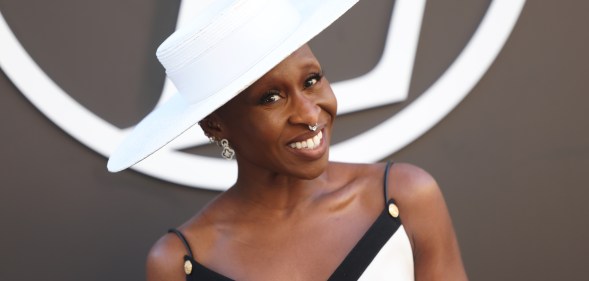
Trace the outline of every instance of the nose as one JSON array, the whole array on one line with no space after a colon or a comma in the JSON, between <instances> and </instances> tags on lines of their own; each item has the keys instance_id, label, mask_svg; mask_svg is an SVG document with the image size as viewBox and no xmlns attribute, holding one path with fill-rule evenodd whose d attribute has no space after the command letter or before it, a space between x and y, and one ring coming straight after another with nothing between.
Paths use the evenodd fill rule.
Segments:
<instances>
[{"instance_id":1,"label":"nose","mask_svg":"<svg viewBox=\"0 0 589 281\"><path fill-rule=\"evenodd\" d=\"M289 122L294 125L302 125L306 127L310 124L315 124L319 122L319 117L321 109L316 99L312 94L307 94L303 92L300 92L294 95L291 95L291 112Z\"/></svg>"}]
</instances>

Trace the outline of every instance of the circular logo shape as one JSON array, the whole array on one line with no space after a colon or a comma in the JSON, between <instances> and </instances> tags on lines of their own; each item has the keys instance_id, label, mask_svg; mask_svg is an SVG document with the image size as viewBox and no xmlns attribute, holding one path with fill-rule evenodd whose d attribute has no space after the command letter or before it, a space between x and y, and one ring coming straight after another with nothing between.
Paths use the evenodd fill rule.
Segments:
<instances>
[{"instance_id":1,"label":"circular logo shape","mask_svg":"<svg viewBox=\"0 0 589 281\"><path fill-rule=\"evenodd\" d=\"M390 118L359 135L331 146L330 160L353 162L373 162L388 156L415 140L446 116L473 88L490 66L505 43L523 8L525 0L493 0L484 17L473 36L457 58L435 83L409 105ZM107 157L130 129L121 129L107 122L74 100L47 75L28 54L10 29L0 11L0 40L2 44L0 51L0 66L21 92L47 117L69 134L90 148ZM407 98L426 0L396 0L382 57L374 69L362 76L332 84L334 92L338 93L338 114L344 114L402 101ZM204 144L208 141L198 130L190 130L160 151L132 168L146 174L165 180L189 186L220 190L226 189L236 180L235 163L220 159L184 153L180 149ZM199 10L204 5L198 1L183 1L181 7L177 26L182 26L189 16L189 11ZM158 104L168 99L176 91L170 82L166 81ZM192 172L196 169L202 171L207 177L197 176ZM379 150L373 150L369 144L379 143ZM364 93L360 99L354 93L360 89ZM393 130L398 136L392 139L387 137ZM390 89L388 94L381 94L384 88ZM389 139L386 143L378 142L383 139Z\"/></svg>"}]
</instances>

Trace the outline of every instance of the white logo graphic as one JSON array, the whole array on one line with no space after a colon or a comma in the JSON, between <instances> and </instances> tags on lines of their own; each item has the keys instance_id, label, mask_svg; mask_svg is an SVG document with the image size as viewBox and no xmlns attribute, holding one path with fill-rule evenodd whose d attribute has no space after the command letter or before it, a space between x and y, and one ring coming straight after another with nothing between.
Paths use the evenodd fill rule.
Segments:
<instances>
[{"instance_id":1,"label":"white logo graphic","mask_svg":"<svg viewBox=\"0 0 589 281\"><path fill-rule=\"evenodd\" d=\"M363 133L332 146L330 154L332 160L352 162L373 162L388 156L415 140L443 118L469 93L493 62L506 41L522 10L526 0L493 0L478 28L459 56L435 83L407 107L387 120ZM109 155L130 129L121 129L107 122L78 103L45 74L20 44L0 12L0 66L21 92L44 114L65 131L84 144L105 156ZM426 0L396 0L383 54L377 66L367 74L356 78L331 84L338 97L338 115L401 101L407 98ZM169 181L190 186L221 190L225 189L236 180L235 162L180 152L179 149L207 143L207 139L197 130L190 130L182 136L133 168L143 173ZM181 27L189 16L188 11L198 10L204 1L183 0L177 25ZM172 84L166 81L159 103L165 101L175 90ZM355 98L354 92L361 88L363 93L361 100ZM379 150L371 149L373 143L379 143ZM395 132L395 138L389 138L391 132ZM381 89L392 89L384 94ZM370 86L374 90L366 90Z\"/></svg>"}]
</instances>

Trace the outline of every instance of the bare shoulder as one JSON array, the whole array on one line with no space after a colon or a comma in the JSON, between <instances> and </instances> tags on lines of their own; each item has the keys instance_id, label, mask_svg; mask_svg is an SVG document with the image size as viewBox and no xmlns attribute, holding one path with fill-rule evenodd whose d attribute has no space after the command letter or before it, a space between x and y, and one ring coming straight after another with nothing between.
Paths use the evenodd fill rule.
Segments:
<instances>
[{"instance_id":1,"label":"bare shoulder","mask_svg":"<svg viewBox=\"0 0 589 281\"><path fill-rule=\"evenodd\" d=\"M418 166L406 163L396 163L392 166L388 176L388 184L387 188L389 192L389 196L394 198L401 207L403 206L410 211L417 211L426 208L432 207L432 203L443 204L443 198L438 184L432 175Z\"/></svg>"},{"instance_id":2,"label":"bare shoulder","mask_svg":"<svg viewBox=\"0 0 589 281\"><path fill-rule=\"evenodd\" d=\"M146 265L147 277L147 281L172 280L185 280L186 276L184 269L184 256L189 254L189 250L177 233L168 233L160 238L152 247L148 253ZM216 209L223 208L223 200L219 199L223 196L218 196L200 211L178 228L183 237L187 242L191 252L200 257L206 256L214 238L214 228L211 220L211 215L214 214Z\"/></svg>"},{"instance_id":3,"label":"bare shoulder","mask_svg":"<svg viewBox=\"0 0 589 281\"><path fill-rule=\"evenodd\" d=\"M387 176L388 177L388 186L387 186L389 199L392 198L395 200L400 209L400 215L413 244L416 243L416 238L422 235L422 230L427 230L428 227L432 225L430 223L432 220L438 220L438 216L444 217L447 214L447 209L438 184L431 174L419 167L408 163L395 163L391 168ZM427 233L427 231L423 231L424 235Z\"/></svg>"},{"instance_id":4,"label":"bare shoulder","mask_svg":"<svg viewBox=\"0 0 589 281\"><path fill-rule=\"evenodd\" d=\"M400 216L414 246L418 242L420 237L428 233L428 228L434 227L431 222L440 220L447 216L447 209L440 189L435 179L426 171L417 166L406 163L395 163L388 174L388 186L387 186L389 197L395 200L400 209Z\"/></svg>"},{"instance_id":5,"label":"bare shoulder","mask_svg":"<svg viewBox=\"0 0 589 281\"><path fill-rule=\"evenodd\" d=\"M147 281L172 280L185 280L185 274L183 270L183 258L186 253L186 249L179 237L172 233L168 233L160 238L151 248L147 257L146 268Z\"/></svg>"},{"instance_id":6,"label":"bare shoulder","mask_svg":"<svg viewBox=\"0 0 589 281\"><path fill-rule=\"evenodd\" d=\"M414 254L416 279L423 280L467 280L461 258L459 247L447 207L438 183L428 172L414 165L405 163L397 163L391 169L388 175L388 187L389 196L395 200L400 210L400 217L412 244Z\"/></svg>"}]
</instances>

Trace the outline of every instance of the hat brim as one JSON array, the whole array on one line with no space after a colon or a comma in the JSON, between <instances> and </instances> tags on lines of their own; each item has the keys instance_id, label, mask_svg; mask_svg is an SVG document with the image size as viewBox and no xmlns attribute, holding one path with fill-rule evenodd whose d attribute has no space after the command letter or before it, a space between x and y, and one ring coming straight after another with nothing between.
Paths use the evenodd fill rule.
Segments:
<instances>
[{"instance_id":1,"label":"hat brim","mask_svg":"<svg viewBox=\"0 0 589 281\"><path fill-rule=\"evenodd\" d=\"M118 172L136 164L160 149L244 90L299 48L305 44L330 25L354 5L359 0L299 0L294 2L302 17L299 25L292 34L256 64L242 75L206 99L196 104L190 104L178 93L174 94L170 99L156 108L139 123L115 150L110 156L107 167L110 172Z\"/></svg>"}]
</instances>

